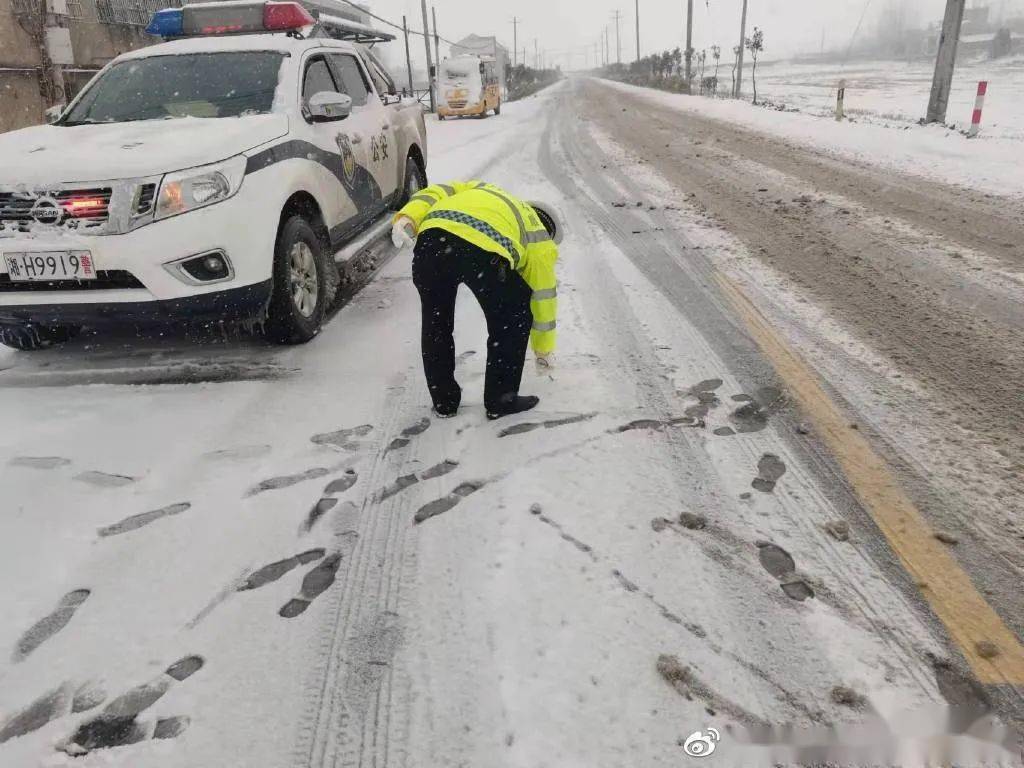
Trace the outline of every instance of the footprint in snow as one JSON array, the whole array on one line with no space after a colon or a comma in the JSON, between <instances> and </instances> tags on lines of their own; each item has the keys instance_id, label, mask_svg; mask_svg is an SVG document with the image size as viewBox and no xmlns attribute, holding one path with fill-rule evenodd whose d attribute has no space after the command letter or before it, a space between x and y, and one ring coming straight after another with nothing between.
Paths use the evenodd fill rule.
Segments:
<instances>
[{"instance_id":1,"label":"footprint in snow","mask_svg":"<svg viewBox=\"0 0 1024 768\"><path fill-rule=\"evenodd\" d=\"M547 429L551 429L588 421L596 417L597 413L586 413L573 415L557 419L548 420L543 422L530 422L513 425L500 431L498 437L500 438L528 433L541 428Z\"/></svg>"},{"instance_id":2,"label":"footprint in snow","mask_svg":"<svg viewBox=\"0 0 1024 768\"><path fill-rule=\"evenodd\" d=\"M762 566L774 577L780 581L780 585L784 593L792 599L801 602L815 596L814 591L808 583L796 575L796 565L794 560L788 552L775 544L764 542L758 543L759 551L759 560Z\"/></svg>"},{"instance_id":3,"label":"footprint in snow","mask_svg":"<svg viewBox=\"0 0 1024 768\"><path fill-rule=\"evenodd\" d=\"M431 518L448 511L458 505L461 501L484 487L486 483L482 482L465 482L456 487L450 494L430 502L419 509L414 516L414 524L420 524Z\"/></svg>"},{"instance_id":4,"label":"footprint in snow","mask_svg":"<svg viewBox=\"0 0 1024 768\"><path fill-rule=\"evenodd\" d=\"M310 438L313 444L329 446L351 452L357 451L363 446L353 438L368 436L374 429L373 425L366 424L352 428L344 429L329 433L317 434Z\"/></svg>"},{"instance_id":5,"label":"footprint in snow","mask_svg":"<svg viewBox=\"0 0 1024 768\"><path fill-rule=\"evenodd\" d=\"M48 692L0 724L0 745L11 739L26 735L39 729L56 719L71 714L80 714L101 705L106 700L106 693L94 682L88 682L77 687L68 682L53 690Z\"/></svg>"},{"instance_id":6,"label":"footprint in snow","mask_svg":"<svg viewBox=\"0 0 1024 768\"><path fill-rule=\"evenodd\" d=\"M40 457L20 456L9 459L8 466L46 470L50 470L70 465L72 460L61 457Z\"/></svg>"},{"instance_id":7,"label":"footprint in snow","mask_svg":"<svg viewBox=\"0 0 1024 768\"><path fill-rule=\"evenodd\" d=\"M123 487L137 482L138 478L124 475L113 474L97 471L86 471L75 476L74 480L98 487L109 488Z\"/></svg>"},{"instance_id":8,"label":"footprint in snow","mask_svg":"<svg viewBox=\"0 0 1024 768\"><path fill-rule=\"evenodd\" d=\"M429 418L424 417L416 423L402 430L402 436L408 438L420 435L429 429L431 422Z\"/></svg>"},{"instance_id":9,"label":"footprint in snow","mask_svg":"<svg viewBox=\"0 0 1024 768\"><path fill-rule=\"evenodd\" d=\"M278 580L296 568L322 559L326 553L324 549L318 548L295 555L289 558L266 565L249 575L243 583L236 588L238 592L256 590Z\"/></svg>"},{"instance_id":10,"label":"footprint in snow","mask_svg":"<svg viewBox=\"0 0 1024 768\"><path fill-rule=\"evenodd\" d=\"M294 618L305 612L316 598L322 594L333 585L342 557L341 553L333 553L308 572L303 579L299 596L292 599L280 609L279 616L286 618Z\"/></svg>"},{"instance_id":11,"label":"footprint in snow","mask_svg":"<svg viewBox=\"0 0 1024 768\"><path fill-rule=\"evenodd\" d=\"M751 484L754 489L764 493L772 493L778 480L785 474L787 470L786 466L778 456L767 453L763 455L758 464L759 476L753 480Z\"/></svg>"},{"instance_id":12,"label":"footprint in snow","mask_svg":"<svg viewBox=\"0 0 1024 768\"><path fill-rule=\"evenodd\" d=\"M407 438L396 438L390 443L385 450L385 454L407 447L411 441Z\"/></svg>"},{"instance_id":13,"label":"footprint in snow","mask_svg":"<svg viewBox=\"0 0 1024 768\"><path fill-rule=\"evenodd\" d=\"M401 476L378 493L376 498L378 502L382 502L391 497L422 481L441 477L455 470L458 466L458 462L446 460L420 473Z\"/></svg>"},{"instance_id":14,"label":"footprint in snow","mask_svg":"<svg viewBox=\"0 0 1024 768\"><path fill-rule=\"evenodd\" d=\"M272 450L271 446L267 445L251 445L234 448L217 450L209 452L203 455L203 458L217 460L242 460L258 458L269 454Z\"/></svg>"},{"instance_id":15,"label":"footprint in snow","mask_svg":"<svg viewBox=\"0 0 1024 768\"><path fill-rule=\"evenodd\" d=\"M642 419L636 420L616 428L609 430L609 434L620 434L633 431L650 431L661 432L670 427L704 427L703 420L694 419L691 415L664 420Z\"/></svg>"},{"instance_id":16,"label":"footprint in snow","mask_svg":"<svg viewBox=\"0 0 1024 768\"><path fill-rule=\"evenodd\" d=\"M185 681L204 666L204 658L194 655L185 657L174 663L155 679L131 689L112 701L95 717L85 722L65 741L56 748L72 756L80 756L96 749L124 746L140 742L148 738L173 738L181 734L189 725L189 717L158 718L153 726L138 721L138 717L164 696L175 684Z\"/></svg>"},{"instance_id":17,"label":"footprint in snow","mask_svg":"<svg viewBox=\"0 0 1024 768\"><path fill-rule=\"evenodd\" d=\"M732 425L715 429L714 434L720 436L731 436L737 434L748 434L762 431L767 427L771 414L778 410L782 399L781 391L773 387L763 387L758 392L756 398L745 395L734 396L733 401L745 403L728 415Z\"/></svg>"},{"instance_id":18,"label":"footprint in snow","mask_svg":"<svg viewBox=\"0 0 1024 768\"><path fill-rule=\"evenodd\" d=\"M340 477L333 480L325 487L322 497L309 512L302 528L303 532L308 533L322 517L334 508L338 503L337 496L351 489L359 479L356 470L349 468Z\"/></svg>"},{"instance_id":19,"label":"footprint in snow","mask_svg":"<svg viewBox=\"0 0 1024 768\"><path fill-rule=\"evenodd\" d=\"M36 623L23 634L16 644L12 660L16 663L22 661L40 646L64 628L71 620L75 614L91 593L89 589L79 589L68 593L62 597L57 606L51 613Z\"/></svg>"},{"instance_id":20,"label":"footprint in snow","mask_svg":"<svg viewBox=\"0 0 1024 768\"><path fill-rule=\"evenodd\" d=\"M687 390L686 395L697 400L697 404L690 406L684 411L685 415L695 419L705 419L712 408L717 407L722 403L715 391L724 384L721 379L711 379L700 382Z\"/></svg>"},{"instance_id":21,"label":"footprint in snow","mask_svg":"<svg viewBox=\"0 0 1024 768\"><path fill-rule=\"evenodd\" d=\"M99 528L97 532L100 537L108 537L123 534L141 528L166 517L178 515L190 509L192 505L188 502L183 502L170 505L163 508L131 516L111 525Z\"/></svg>"},{"instance_id":22,"label":"footprint in snow","mask_svg":"<svg viewBox=\"0 0 1024 768\"><path fill-rule=\"evenodd\" d=\"M308 480L320 478L330 474L330 470L326 468L313 468L299 474L277 477L268 479L261 482L247 492L246 496L251 497L270 490L278 490L289 487Z\"/></svg>"}]
</instances>

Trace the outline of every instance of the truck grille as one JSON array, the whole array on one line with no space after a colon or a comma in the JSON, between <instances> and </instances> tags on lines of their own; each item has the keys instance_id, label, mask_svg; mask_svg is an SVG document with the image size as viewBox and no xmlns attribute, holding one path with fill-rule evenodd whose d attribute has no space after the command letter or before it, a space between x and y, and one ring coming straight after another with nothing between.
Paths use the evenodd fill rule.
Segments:
<instances>
[{"instance_id":1,"label":"truck grille","mask_svg":"<svg viewBox=\"0 0 1024 768\"><path fill-rule=\"evenodd\" d=\"M462 109L466 107L467 103L465 100L451 100L447 102L449 107L455 109Z\"/></svg>"},{"instance_id":2,"label":"truck grille","mask_svg":"<svg viewBox=\"0 0 1024 768\"><path fill-rule=\"evenodd\" d=\"M44 282L12 282L7 274L0 274L0 293L11 292L27 292L105 290L128 289L139 289L145 286L130 272L122 270L98 270L96 279L80 281L74 280L59 280Z\"/></svg>"},{"instance_id":3,"label":"truck grille","mask_svg":"<svg viewBox=\"0 0 1024 768\"><path fill-rule=\"evenodd\" d=\"M75 228L90 228L104 224L108 220L112 189L106 188L67 189L50 192L41 191L32 193L0 192L0 231L7 229L17 230L26 229L34 224L45 224Z\"/></svg>"}]
</instances>

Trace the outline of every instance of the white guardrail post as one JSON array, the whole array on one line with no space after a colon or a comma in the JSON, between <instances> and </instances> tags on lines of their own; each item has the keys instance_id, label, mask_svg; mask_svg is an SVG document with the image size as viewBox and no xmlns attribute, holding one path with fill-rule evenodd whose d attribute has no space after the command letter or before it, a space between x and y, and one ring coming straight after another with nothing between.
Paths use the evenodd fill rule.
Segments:
<instances>
[{"instance_id":1,"label":"white guardrail post","mask_svg":"<svg viewBox=\"0 0 1024 768\"><path fill-rule=\"evenodd\" d=\"M836 121L842 121L844 117L844 105L846 85L846 79L841 79L838 84L837 96L836 117Z\"/></svg>"}]
</instances>

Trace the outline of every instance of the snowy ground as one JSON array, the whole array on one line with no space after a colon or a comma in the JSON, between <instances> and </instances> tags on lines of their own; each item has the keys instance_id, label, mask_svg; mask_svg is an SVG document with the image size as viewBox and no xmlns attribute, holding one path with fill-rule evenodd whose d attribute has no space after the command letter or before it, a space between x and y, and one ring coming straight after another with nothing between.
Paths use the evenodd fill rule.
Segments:
<instances>
[{"instance_id":1,"label":"snowy ground","mask_svg":"<svg viewBox=\"0 0 1024 768\"><path fill-rule=\"evenodd\" d=\"M676 766L687 763L682 744L692 732L714 725L726 735L709 764L755 765L796 759L784 751L742 748L736 729L792 723L825 729L839 723L979 700L955 650L858 505L822 444L805 430L770 368L713 290L714 271L672 246L659 213L616 211L609 202L636 193L663 207L655 181L595 169L621 162L621 149L591 150L573 83L505 108L500 119L430 123L432 179L484 177L521 195L559 201L571 229L560 272L560 343L555 374L539 376L528 366L523 391L542 396L539 411L492 425L480 410L485 341L479 310L467 293L460 298L456 338L465 409L452 421L431 421L420 371L418 302L409 275L409 253L399 254L307 347L284 350L232 339L197 347L185 339L95 338L29 357L0 350L0 581L5 584L0 650L0 764L15 766L490 766ZM135 742L73 758L54 748L77 731L77 742ZM1009 766L1013 759L978 737L955 744L975 761L981 749ZM824 530L846 520L849 540ZM899 764L922 764L906 751Z\"/></svg>"},{"instance_id":2,"label":"snowy ground","mask_svg":"<svg viewBox=\"0 0 1024 768\"><path fill-rule=\"evenodd\" d=\"M985 113L985 131L973 140L948 127L916 125L927 105L931 78L920 65L886 61L875 66L853 65L847 67L780 64L766 66L759 74L759 96L775 104L795 108L800 112L780 112L768 106L754 107L750 102L677 95L619 84L619 88L640 93L660 104L746 126L804 145L837 153L856 160L931 179L967 186L997 195L1024 197L1024 175L1018 171L1024 154L1024 102L1019 98L1024 86L1024 64L1019 60L998 64L998 73L981 65L960 67L950 104L949 121L961 127L965 119L969 123L978 78L993 76ZM855 121L834 122L835 85L842 76L849 80L845 107ZM728 91L728 70L722 69L719 77Z\"/></svg>"},{"instance_id":3,"label":"snowy ground","mask_svg":"<svg viewBox=\"0 0 1024 768\"><path fill-rule=\"evenodd\" d=\"M811 114L834 116L837 83L844 78L847 83L845 102L847 115L858 121L901 128L917 123L926 113L934 70L933 62L888 61L866 62L857 61L846 64L807 64L783 62L758 65L758 95L777 105L794 107ZM963 61L956 68L947 114L947 123L962 131L970 127L978 82L985 79L989 84L983 116L983 132L979 140L1002 138L1024 140L1024 105L1020 97L1024 84L1024 57ZM719 79L728 80L729 72L722 70ZM749 91L749 72L746 80Z\"/></svg>"}]
</instances>

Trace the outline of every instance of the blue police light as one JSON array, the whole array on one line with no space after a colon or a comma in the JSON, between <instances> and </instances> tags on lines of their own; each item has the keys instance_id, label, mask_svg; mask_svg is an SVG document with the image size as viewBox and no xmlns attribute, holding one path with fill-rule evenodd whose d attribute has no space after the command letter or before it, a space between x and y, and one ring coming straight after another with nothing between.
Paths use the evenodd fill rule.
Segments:
<instances>
[{"instance_id":1,"label":"blue police light","mask_svg":"<svg viewBox=\"0 0 1024 768\"><path fill-rule=\"evenodd\" d=\"M183 13L182 9L174 8L158 10L153 16L150 23L145 30L148 34L166 37L183 36Z\"/></svg>"}]
</instances>

